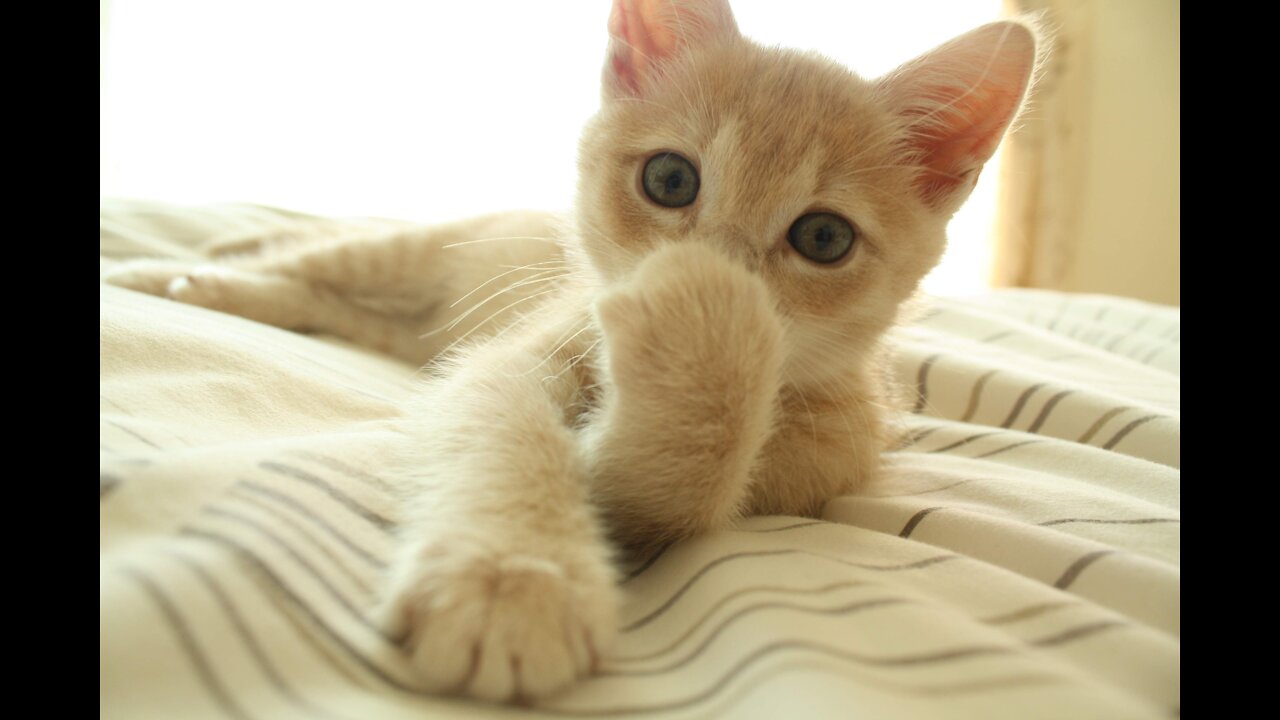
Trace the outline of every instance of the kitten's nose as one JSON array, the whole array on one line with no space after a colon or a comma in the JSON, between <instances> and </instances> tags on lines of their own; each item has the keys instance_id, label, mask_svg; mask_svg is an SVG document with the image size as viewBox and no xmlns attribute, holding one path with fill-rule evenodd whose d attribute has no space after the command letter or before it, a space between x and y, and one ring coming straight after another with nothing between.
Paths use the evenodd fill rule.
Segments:
<instances>
[{"instance_id":1,"label":"kitten's nose","mask_svg":"<svg viewBox=\"0 0 1280 720\"><path fill-rule=\"evenodd\" d=\"M758 270L760 263L760 255L757 246L750 234L742 230L734 228L721 230L706 237L705 241L727 256L753 271Z\"/></svg>"}]
</instances>

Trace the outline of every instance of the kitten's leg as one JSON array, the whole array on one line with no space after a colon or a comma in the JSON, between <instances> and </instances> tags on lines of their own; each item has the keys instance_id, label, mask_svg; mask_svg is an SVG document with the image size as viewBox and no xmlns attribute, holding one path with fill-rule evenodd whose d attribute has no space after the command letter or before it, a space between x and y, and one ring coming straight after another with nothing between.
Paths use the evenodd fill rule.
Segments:
<instances>
[{"instance_id":1,"label":"kitten's leg","mask_svg":"<svg viewBox=\"0 0 1280 720\"><path fill-rule=\"evenodd\" d=\"M545 213L510 212L430 227L408 226L402 223L312 223L292 228L266 230L261 237L242 238L212 248L214 252L237 251L206 267L163 259L128 262L106 273L105 282L234 313L289 329L326 331L397 355L413 362L423 362L472 329L492 331L530 305L520 302L567 274L554 238L558 231L556 217ZM212 277L204 286L189 292L169 293L174 282L197 271ZM281 308L264 308L253 303L258 298L275 299L292 299ZM221 277L239 276L242 281L218 281L217 267L231 268ZM283 278L291 282L270 282L265 278ZM468 312L478 303L480 312ZM316 296L323 300L307 305Z\"/></svg>"},{"instance_id":2,"label":"kitten's leg","mask_svg":"<svg viewBox=\"0 0 1280 720\"><path fill-rule=\"evenodd\" d=\"M610 392L606 395L602 412L584 429L593 501L607 510L606 523L619 542L631 544L677 538L727 524L745 509L752 469L772 429L783 360L782 325L766 284L747 270L706 246L684 244L658 249L639 266L632 281L601 298L596 307L606 341Z\"/></svg>"},{"instance_id":3,"label":"kitten's leg","mask_svg":"<svg viewBox=\"0 0 1280 720\"><path fill-rule=\"evenodd\" d=\"M587 500L575 435L565 424L566 383L544 383L542 379L565 368L544 363L540 355L508 346L475 350L448 379L438 381L407 422L410 455L406 475L414 480L414 501L384 612L384 624L402 641L426 691L460 693L491 700L518 700L544 696L590 670L615 632L618 598L607 546Z\"/></svg>"},{"instance_id":4,"label":"kitten's leg","mask_svg":"<svg viewBox=\"0 0 1280 720\"><path fill-rule=\"evenodd\" d=\"M224 265L196 265L167 261L144 261L122 267L123 272L107 278L108 282L282 328L303 332L329 333L368 347L419 362L431 357L438 348L429 341L420 338L419 323L360 307L322 285L284 276L251 272Z\"/></svg>"}]
</instances>

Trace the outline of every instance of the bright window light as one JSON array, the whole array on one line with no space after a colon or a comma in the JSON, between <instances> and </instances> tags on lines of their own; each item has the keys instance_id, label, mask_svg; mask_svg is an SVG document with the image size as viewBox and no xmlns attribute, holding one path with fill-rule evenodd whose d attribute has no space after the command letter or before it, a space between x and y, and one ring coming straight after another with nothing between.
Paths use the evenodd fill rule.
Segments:
<instances>
[{"instance_id":1,"label":"bright window light","mask_svg":"<svg viewBox=\"0 0 1280 720\"><path fill-rule=\"evenodd\" d=\"M163 0L109 0L102 54L100 194L105 197L138 197L181 203L252 202L329 215L376 215L433 221L510 208L565 209L572 202L578 132L597 106L609 3L501 1L449 3L414 0L225 0L202 2ZM742 0L732 3L742 33L763 43L817 50L867 76L876 76L956 35L999 16L1001 0L921 1ZM952 245L944 265L925 283L930 292L975 292L986 285L996 172L988 171L968 207L952 222Z\"/></svg>"}]
</instances>

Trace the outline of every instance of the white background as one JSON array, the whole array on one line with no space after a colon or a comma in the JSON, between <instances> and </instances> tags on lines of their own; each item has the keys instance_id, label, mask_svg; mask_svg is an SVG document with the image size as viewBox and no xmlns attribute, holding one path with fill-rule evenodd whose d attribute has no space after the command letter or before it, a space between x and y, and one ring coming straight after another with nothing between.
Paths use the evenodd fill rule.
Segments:
<instances>
[{"instance_id":1,"label":"white background","mask_svg":"<svg viewBox=\"0 0 1280 720\"><path fill-rule=\"evenodd\" d=\"M101 195L148 198L182 203L255 202L328 215L380 215L432 221L509 208L565 209L572 201L578 131L597 106L610 2L603 0L444 2L421 0L110 0L102 52ZM877 76L953 36L998 17L1000 0L741 1L732 4L742 33L763 43L820 51L866 76ZM988 171L970 204L952 224L949 256L925 287L936 292L969 292L985 286L995 172Z\"/></svg>"}]
</instances>

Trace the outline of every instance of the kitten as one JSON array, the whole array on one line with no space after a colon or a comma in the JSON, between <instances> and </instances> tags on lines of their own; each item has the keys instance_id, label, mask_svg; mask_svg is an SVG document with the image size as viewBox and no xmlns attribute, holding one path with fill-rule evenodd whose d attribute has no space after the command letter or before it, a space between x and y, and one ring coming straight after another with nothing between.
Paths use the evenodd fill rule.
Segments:
<instances>
[{"instance_id":1,"label":"kitten","mask_svg":"<svg viewBox=\"0 0 1280 720\"><path fill-rule=\"evenodd\" d=\"M601 108L582 134L577 212L566 224L534 214L501 215L437 228L326 226L231 247L258 251L194 269L181 263L143 262L120 267L109 281L286 327L329 332L421 362L453 345L407 413L405 475L415 495L384 610L387 628L401 637L425 689L503 701L545 696L591 670L616 633L619 598L612 549L646 547L728 525L746 513L816 515L826 499L856 490L875 475L884 435L877 358L880 338L943 250L945 224L966 197L1022 103L1036 60L1035 34L1022 24L1002 21L974 30L872 82L815 55L761 47L741 37L725 0L614 0Z\"/></svg>"}]
</instances>

